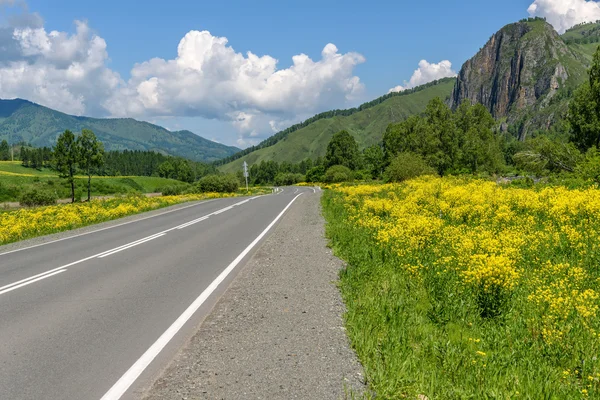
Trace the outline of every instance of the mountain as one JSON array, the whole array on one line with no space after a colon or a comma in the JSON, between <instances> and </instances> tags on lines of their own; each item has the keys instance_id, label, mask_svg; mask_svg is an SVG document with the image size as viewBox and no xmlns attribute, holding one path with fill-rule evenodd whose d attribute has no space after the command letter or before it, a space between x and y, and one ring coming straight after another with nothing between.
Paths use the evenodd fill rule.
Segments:
<instances>
[{"instance_id":1,"label":"mountain","mask_svg":"<svg viewBox=\"0 0 600 400\"><path fill-rule=\"evenodd\" d=\"M342 130L346 130L355 137L361 148L380 143L386 128L390 123L402 121L409 116L423 112L428 102L435 97L445 99L449 97L455 82L455 78L446 78L408 91L388 94L354 109L346 110L337 110L320 114L302 123L278 133L260 144L221 161L221 170L225 172L234 172L240 169L244 161L253 164L269 160L296 163L308 158L314 159L325 155L327 145L333 134Z\"/></svg>"},{"instance_id":2,"label":"mountain","mask_svg":"<svg viewBox=\"0 0 600 400\"><path fill-rule=\"evenodd\" d=\"M587 77L587 69L590 63L590 48L583 47L574 41L569 44L569 37L578 37L579 33L572 31L565 33L565 37L559 36L555 29L543 19L530 19L506 26L492 36L482 49L461 67L451 98L451 106L456 107L465 100L485 105L495 118L514 127L520 139L524 140L527 135L539 129L548 129L564 116L572 93Z\"/></svg>"},{"instance_id":3,"label":"mountain","mask_svg":"<svg viewBox=\"0 0 600 400\"><path fill-rule=\"evenodd\" d=\"M0 140L6 139L13 143L23 141L38 147L46 146L50 147L54 145L59 134L67 129L78 133L84 128L91 129L104 144L107 150L146 150L159 152L164 154L183 157L197 161L211 162L231 155L239 151L236 147L226 146L203 138L189 131L177 131L173 132L159 126L132 119L101 119L73 116L59 112L25 100L17 99L13 100L0 100Z\"/></svg>"}]
</instances>

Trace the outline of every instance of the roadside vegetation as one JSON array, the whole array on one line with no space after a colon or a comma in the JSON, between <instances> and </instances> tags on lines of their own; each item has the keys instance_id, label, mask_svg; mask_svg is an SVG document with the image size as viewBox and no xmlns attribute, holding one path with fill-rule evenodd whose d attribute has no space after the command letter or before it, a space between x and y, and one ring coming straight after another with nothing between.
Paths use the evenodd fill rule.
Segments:
<instances>
[{"instance_id":1,"label":"roadside vegetation","mask_svg":"<svg viewBox=\"0 0 600 400\"><path fill-rule=\"evenodd\" d=\"M336 253L349 263L341 275L341 290L348 309L346 316L348 334L365 370L370 389L377 398L416 398L420 395L432 399L487 398L553 398L570 399L600 396L600 360L596 357L600 349L598 312L600 305L600 189L569 190L562 187L549 187L539 190L500 186L494 182L464 178L424 177L401 184L340 186L326 192L323 201L328 233Z\"/></svg>"}]
</instances>

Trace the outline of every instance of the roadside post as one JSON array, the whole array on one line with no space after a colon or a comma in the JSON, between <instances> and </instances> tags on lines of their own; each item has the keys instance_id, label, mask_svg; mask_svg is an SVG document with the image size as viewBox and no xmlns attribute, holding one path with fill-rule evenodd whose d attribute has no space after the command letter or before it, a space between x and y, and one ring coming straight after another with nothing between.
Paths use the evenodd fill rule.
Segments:
<instances>
[{"instance_id":1,"label":"roadside post","mask_svg":"<svg viewBox=\"0 0 600 400\"><path fill-rule=\"evenodd\" d=\"M246 184L246 188L247 192L249 190L248 185L248 179L249 175L248 170L248 165L246 161L244 161L243 166L243 173L245 178Z\"/></svg>"}]
</instances>

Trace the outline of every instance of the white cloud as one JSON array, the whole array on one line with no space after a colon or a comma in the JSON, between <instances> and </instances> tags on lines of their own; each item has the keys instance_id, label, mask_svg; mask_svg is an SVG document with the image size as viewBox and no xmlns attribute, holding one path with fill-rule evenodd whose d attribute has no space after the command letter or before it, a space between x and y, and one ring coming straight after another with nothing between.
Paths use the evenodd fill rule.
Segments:
<instances>
[{"instance_id":1,"label":"white cloud","mask_svg":"<svg viewBox=\"0 0 600 400\"><path fill-rule=\"evenodd\" d=\"M552 24L557 31L562 34L568 29L579 23L588 22L593 22L600 19L600 3L596 1L576 0L536 0L528 7L528 13L532 16L545 17L550 24Z\"/></svg>"},{"instance_id":2,"label":"white cloud","mask_svg":"<svg viewBox=\"0 0 600 400\"><path fill-rule=\"evenodd\" d=\"M277 70L277 60L269 55L259 56L249 52L245 55L235 52L226 38L213 36L207 31L189 31L179 43L177 56L173 61L156 58L134 66L131 72L131 80L104 103L106 107L113 115L143 116L148 115L198 116L232 121L238 129L249 133L256 129L258 120L264 125L262 116L267 115L279 119L302 113L312 113L343 105L357 97L363 88L359 78L353 75L353 67L365 61L362 55L355 53L340 54L334 44L325 45L319 61L314 61L305 54L294 55L292 67Z\"/></svg>"},{"instance_id":3,"label":"white cloud","mask_svg":"<svg viewBox=\"0 0 600 400\"><path fill-rule=\"evenodd\" d=\"M314 60L304 54L293 56L291 67L283 69L277 69L278 60L268 55L259 56L252 53L240 54L228 45L228 38L211 35L208 31L190 31L179 42L176 58L169 60L154 58L133 66L129 80L125 81L107 66L109 59L106 42L91 30L86 22L75 21L75 33L45 30L42 19L37 15L25 11L0 28L0 98L24 98L67 113L79 115L133 117L148 120L159 117L200 117L228 121L239 131L241 143L253 143L271 134L273 126L279 126L282 121L297 120L301 116L345 106L359 97L364 88L358 77L352 75L355 66L366 61L362 55L352 52L341 54L334 44L327 44L322 50L320 59Z\"/></svg>"},{"instance_id":4,"label":"white cloud","mask_svg":"<svg viewBox=\"0 0 600 400\"><path fill-rule=\"evenodd\" d=\"M104 112L99 102L106 98L117 88L121 81L118 75L104 66L108 58L105 41L100 37L92 33L86 22L76 21L76 33L71 35L55 31L48 32L43 28L20 27L3 29L12 29L12 36L0 35L6 43L1 43L13 50L12 54L0 63L0 97L5 98L21 97L64 112L80 115L85 113L96 114Z\"/></svg>"},{"instance_id":5,"label":"white cloud","mask_svg":"<svg viewBox=\"0 0 600 400\"><path fill-rule=\"evenodd\" d=\"M452 69L452 64L449 60L444 60L438 63L430 63L424 59L419 62L419 67L415 70L409 81L405 81L403 86L399 85L389 90L388 93L395 92L399 92L440 79L448 77L454 77L458 74Z\"/></svg>"}]
</instances>

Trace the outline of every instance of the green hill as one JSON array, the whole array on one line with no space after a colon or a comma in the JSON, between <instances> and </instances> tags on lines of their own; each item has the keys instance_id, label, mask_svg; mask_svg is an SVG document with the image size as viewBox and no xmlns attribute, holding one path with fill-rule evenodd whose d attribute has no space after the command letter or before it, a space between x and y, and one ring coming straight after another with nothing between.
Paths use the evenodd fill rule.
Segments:
<instances>
[{"instance_id":1,"label":"green hill","mask_svg":"<svg viewBox=\"0 0 600 400\"><path fill-rule=\"evenodd\" d=\"M143 150L156 151L164 154L183 157L196 161L210 162L229 156L240 150L236 147L226 146L203 138L188 131L179 131L173 132L156 125L131 119L101 119L71 116L21 99L13 100L0 100L0 140L6 139L12 143L25 142L37 147L53 146L58 135L66 129L78 132L85 128L93 130L100 140L104 143L107 150Z\"/></svg>"},{"instance_id":2,"label":"green hill","mask_svg":"<svg viewBox=\"0 0 600 400\"><path fill-rule=\"evenodd\" d=\"M382 139L384 131L390 123L401 121L411 115L423 112L428 102L435 97L448 98L454 86L454 78L447 78L415 89L407 93L388 95L353 110L337 110L334 114L324 113L324 117L312 121L298 129L293 129L284 135L276 134L282 137L271 145L265 146L249 152L238 158L220 167L223 172L234 172L240 169L244 161L253 164L269 160L296 163L308 158L314 159L325 154L327 145L334 133L345 129L355 137L361 148L379 143Z\"/></svg>"}]
</instances>

